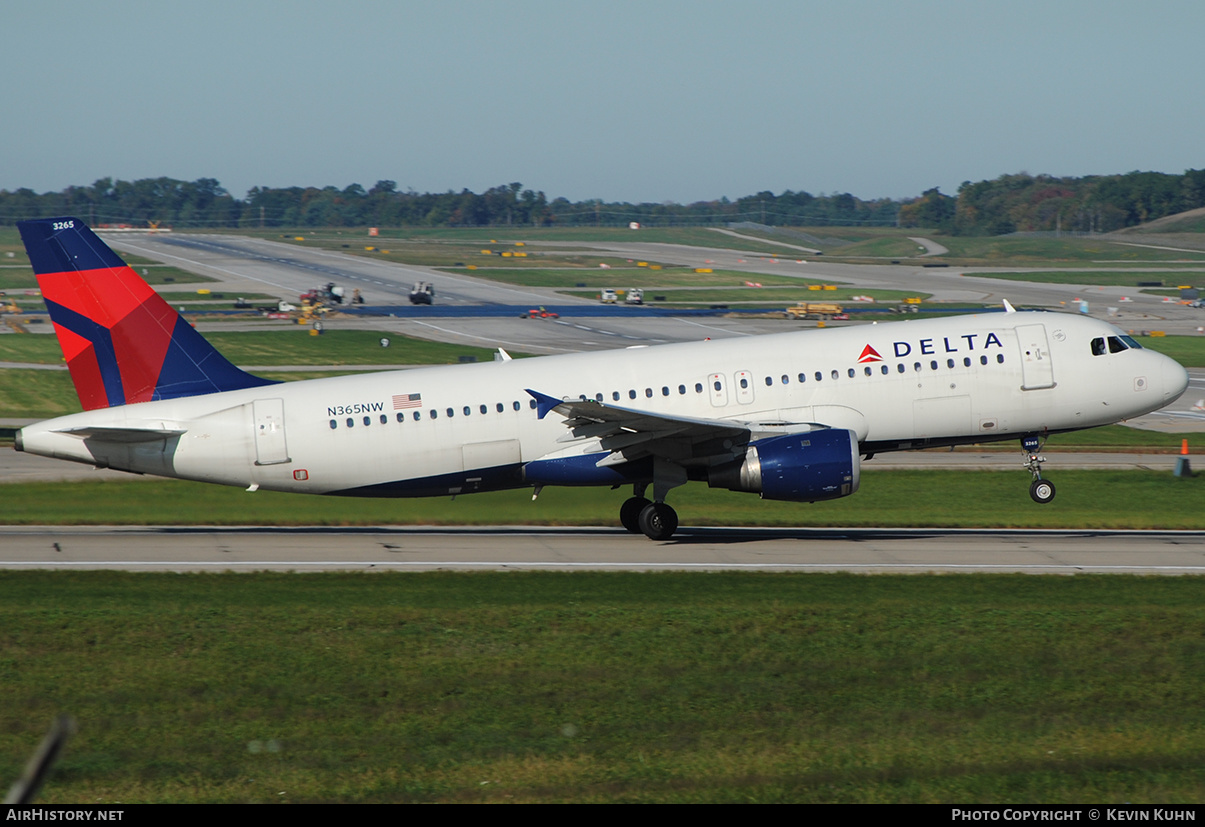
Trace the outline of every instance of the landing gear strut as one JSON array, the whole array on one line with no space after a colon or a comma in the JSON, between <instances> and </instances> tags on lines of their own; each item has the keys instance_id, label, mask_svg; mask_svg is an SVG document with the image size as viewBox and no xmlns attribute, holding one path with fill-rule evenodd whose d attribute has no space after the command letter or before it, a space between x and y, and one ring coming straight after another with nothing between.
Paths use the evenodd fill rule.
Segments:
<instances>
[{"instance_id":1,"label":"landing gear strut","mask_svg":"<svg viewBox=\"0 0 1205 827\"><path fill-rule=\"evenodd\" d=\"M1054 498L1056 491L1054 484L1041 478L1041 464L1046 461L1045 457L1040 455L1040 450L1046 440L1032 435L1022 438L1022 446L1025 451L1027 459L1025 466L1030 472L1033 478L1030 488L1030 496L1036 503L1043 504L1049 503Z\"/></svg>"}]
</instances>

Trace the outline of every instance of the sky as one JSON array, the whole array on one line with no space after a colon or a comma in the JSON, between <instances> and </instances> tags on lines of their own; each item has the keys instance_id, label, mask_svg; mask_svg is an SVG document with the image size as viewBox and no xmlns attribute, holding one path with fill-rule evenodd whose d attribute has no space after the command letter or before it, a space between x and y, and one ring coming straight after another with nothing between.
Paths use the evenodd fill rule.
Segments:
<instances>
[{"instance_id":1,"label":"sky","mask_svg":"<svg viewBox=\"0 0 1205 827\"><path fill-rule=\"evenodd\" d=\"M960 184L1018 172L1070 176L1150 170L1177 174L1205 166L1205 113L1200 86L1205 4L1197 0L741 0L206 0L104 0L5 0L0 7L0 189L52 191L101 179L215 178L237 198L254 186L371 186L381 179L418 192L480 191L511 182L573 201L690 202L786 190L907 199L935 186L954 195Z\"/></svg>"}]
</instances>

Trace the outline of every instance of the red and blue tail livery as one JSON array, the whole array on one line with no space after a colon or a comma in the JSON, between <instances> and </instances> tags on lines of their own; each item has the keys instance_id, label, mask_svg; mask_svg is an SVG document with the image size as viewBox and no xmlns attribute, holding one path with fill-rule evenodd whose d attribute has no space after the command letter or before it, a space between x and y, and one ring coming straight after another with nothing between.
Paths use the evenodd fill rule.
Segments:
<instances>
[{"instance_id":1,"label":"red and blue tail livery","mask_svg":"<svg viewBox=\"0 0 1205 827\"><path fill-rule=\"evenodd\" d=\"M64 217L18 222L18 227L47 306L83 409L92 410L154 400L177 398L275 384L242 371L225 359L78 218Z\"/></svg>"}]
</instances>

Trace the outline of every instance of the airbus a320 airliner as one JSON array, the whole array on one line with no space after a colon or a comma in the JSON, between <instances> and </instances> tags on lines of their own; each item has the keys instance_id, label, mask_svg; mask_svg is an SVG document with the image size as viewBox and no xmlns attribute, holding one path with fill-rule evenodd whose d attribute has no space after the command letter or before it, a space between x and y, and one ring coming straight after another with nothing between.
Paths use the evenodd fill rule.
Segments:
<instances>
[{"instance_id":1,"label":"airbus a320 airliner","mask_svg":"<svg viewBox=\"0 0 1205 827\"><path fill-rule=\"evenodd\" d=\"M1054 485L1041 477L1040 443L1047 435L1117 422L1157 410L1179 397L1189 384L1186 369L1166 356L1145 349L1119 329L1091 318L1046 312L1005 312L512 360L503 351L495 362L278 383L250 375L227 361L78 218L64 217L18 224L84 411L27 426L15 437L17 450L114 469L258 489L368 497L438 496L546 485L634 487L618 516L625 529L662 541L677 531L678 517L665 500L670 490L691 480L782 501L811 502L848 496L858 490L860 463L882 452L1020 438L1033 479L1029 494L1040 504L1054 497Z\"/></svg>"}]
</instances>

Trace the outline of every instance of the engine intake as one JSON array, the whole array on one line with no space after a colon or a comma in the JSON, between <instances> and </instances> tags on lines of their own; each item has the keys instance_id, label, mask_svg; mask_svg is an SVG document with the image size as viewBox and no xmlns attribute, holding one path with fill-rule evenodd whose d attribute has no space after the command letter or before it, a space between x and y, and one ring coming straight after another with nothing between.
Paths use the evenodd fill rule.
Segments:
<instances>
[{"instance_id":1,"label":"engine intake","mask_svg":"<svg viewBox=\"0 0 1205 827\"><path fill-rule=\"evenodd\" d=\"M853 494L859 487L860 457L856 433L845 429L822 429L804 433L775 437L754 442L747 446L745 457L741 460L709 469L707 485L738 491L758 493L765 499L807 502L839 498Z\"/></svg>"}]
</instances>

